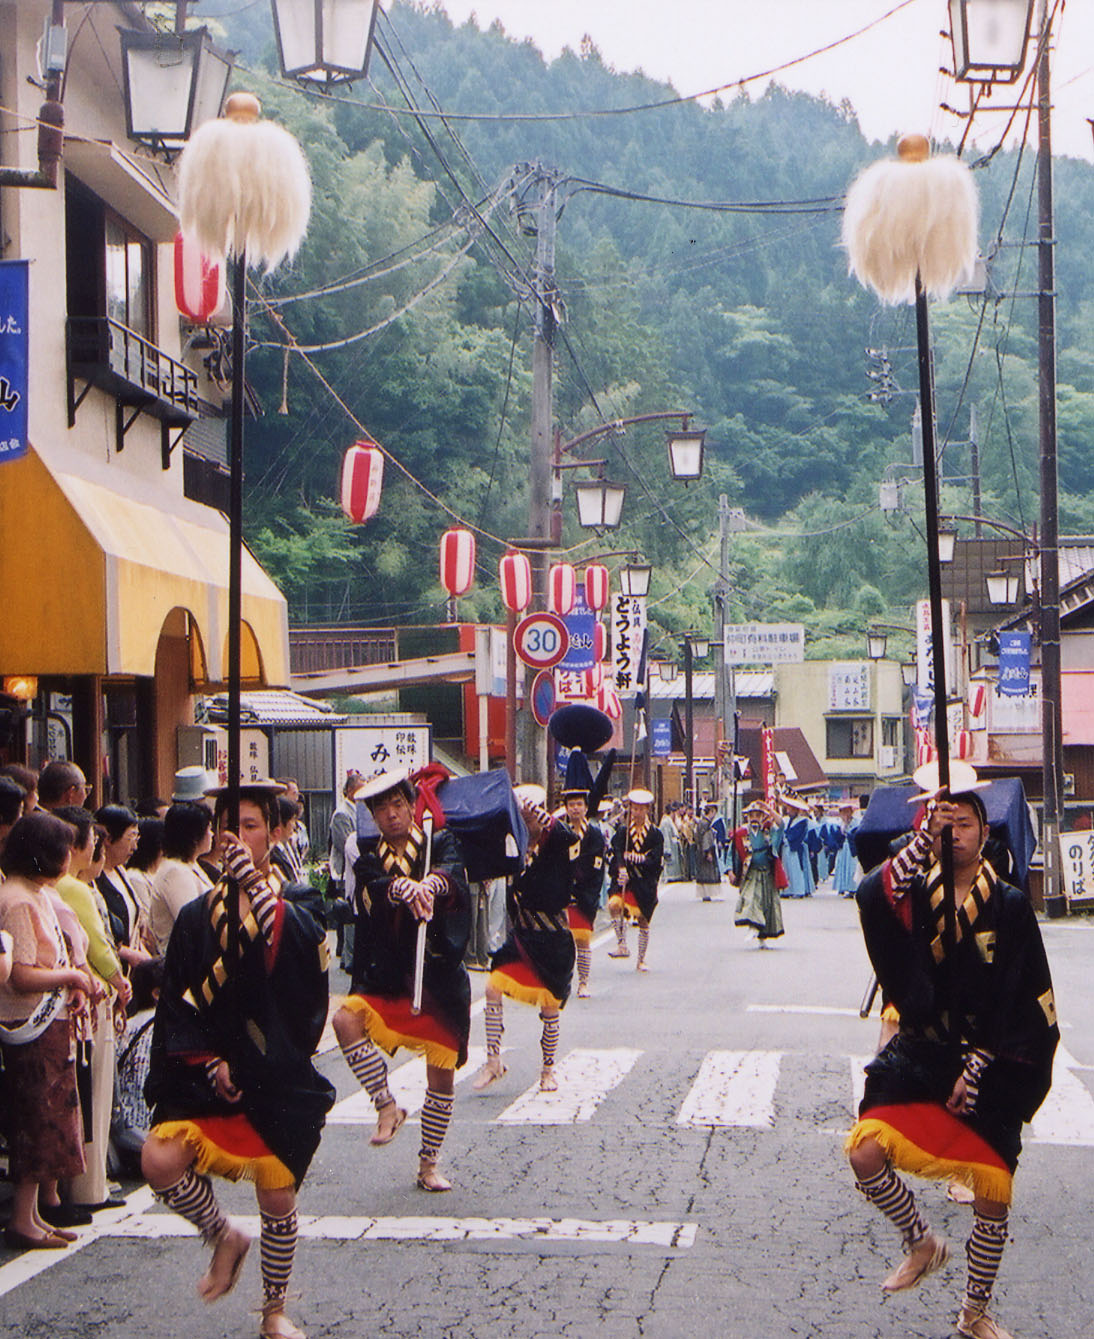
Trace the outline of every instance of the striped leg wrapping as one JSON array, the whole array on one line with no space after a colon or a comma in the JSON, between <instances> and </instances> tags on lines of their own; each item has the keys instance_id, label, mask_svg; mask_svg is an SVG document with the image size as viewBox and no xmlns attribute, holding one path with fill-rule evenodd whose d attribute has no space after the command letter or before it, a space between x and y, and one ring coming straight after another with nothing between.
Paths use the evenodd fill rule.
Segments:
<instances>
[{"instance_id":1,"label":"striped leg wrapping","mask_svg":"<svg viewBox=\"0 0 1094 1339\"><path fill-rule=\"evenodd\" d=\"M620 911L620 914L612 917L612 921L619 949L626 949L626 926L625 919Z\"/></svg>"},{"instance_id":2,"label":"striped leg wrapping","mask_svg":"<svg viewBox=\"0 0 1094 1339\"><path fill-rule=\"evenodd\" d=\"M966 1251L968 1272L967 1276L966 1299L968 1306L977 1310L984 1310L988 1304L999 1268L1007 1238L1008 1220L1006 1214L1001 1218L992 1218L976 1213L972 1230L966 1244Z\"/></svg>"},{"instance_id":3,"label":"striped leg wrapping","mask_svg":"<svg viewBox=\"0 0 1094 1339\"><path fill-rule=\"evenodd\" d=\"M856 1180L856 1186L867 1199L895 1224L902 1235L906 1247L913 1246L928 1232L928 1225L919 1212L914 1195L910 1189L888 1162L885 1167L874 1176L863 1180Z\"/></svg>"},{"instance_id":4,"label":"striped leg wrapping","mask_svg":"<svg viewBox=\"0 0 1094 1339\"><path fill-rule=\"evenodd\" d=\"M501 1043L504 1030L503 1021L503 1007L501 1002L486 1001L484 1012L484 1021L487 1053L490 1058L500 1057L501 1051Z\"/></svg>"},{"instance_id":5,"label":"striped leg wrapping","mask_svg":"<svg viewBox=\"0 0 1094 1339\"><path fill-rule=\"evenodd\" d=\"M576 956L579 984L587 985L591 962L591 953L587 944L577 944L576 949Z\"/></svg>"},{"instance_id":6,"label":"striped leg wrapping","mask_svg":"<svg viewBox=\"0 0 1094 1339\"><path fill-rule=\"evenodd\" d=\"M167 1207L184 1218L197 1228L206 1244L212 1245L228 1226L228 1221L217 1203L209 1178L198 1174L191 1166L174 1185L154 1192L156 1198Z\"/></svg>"},{"instance_id":7,"label":"striped leg wrapping","mask_svg":"<svg viewBox=\"0 0 1094 1339\"><path fill-rule=\"evenodd\" d=\"M650 929L648 925L644 924L640 924L638 928L638 951L637 962L640 963L644 962L648 948L650 935Z\"/></svg>"},{"instance_id":8,"label":"striped leg wrapping","mask_svg":"<svg viewBox=\"0 0 1094 1339\"><path fill-rule=\"evenodd\" d=\"M371 1097L377 1109L390 1104L393 1099L388 1086L388 1073L387 1066L382 1056L369 1038L364 1038L350 1046L343 1048L343 1054L349 1067L355 1076Z\"/></svg>"},{"instance_id":9,"label":"striped leg wrapping","mask_svg":"<svg viewBox=\"0 0 1094 1339\"><path fill-rule=\"evenodd\" d=\"M265 1303L282 1302L285 1297L293 1265L298 1232L297 1213L295 1209L285 1216L274 1216L264 1212L260 1213L261 1229L260 1243L261 1257L261 1269Z\"/></svg>"},{"instance_id":10,"label":"striped leg wrapping","mask_svg":"<svg viewBox=\"0 0 1094 1339\"><path fill-rule=\"evenodd\" d=\"M544 1069L554 1065L557 1050L559 1033L559 1018L557 1014L550 1016L540 1014L543 1025L541 1040L542 1061Z\"/></svg>"},{"instance_id":11,"label":"striped leg wrapping","mask_svg":"<svg viewBox=\"0 0 1094 1339\"><path fill-rule=\"evenodd\" d=\"M422 1141L418 1157L435 1163L450 1122L454 1103L454 1094L440 1092L428 1087L421 1111Z\"/></svg>"}]
</instances>

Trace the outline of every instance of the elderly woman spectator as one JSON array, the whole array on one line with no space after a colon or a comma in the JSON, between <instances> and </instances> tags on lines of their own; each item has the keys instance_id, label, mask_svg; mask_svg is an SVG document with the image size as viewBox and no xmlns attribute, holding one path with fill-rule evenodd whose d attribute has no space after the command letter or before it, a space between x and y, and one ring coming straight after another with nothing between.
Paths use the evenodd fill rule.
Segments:
<instances>
[{"instance_id":1,"label":"elderly woman spectator","mask_svg":"<svg viewBox=\"0 0 1094 1339\"><path fill-rule=\"evenodd\" d=\"M171 805L164 820L164 859L152 878L150 901L150 921L157 954L164 954L180 908L199 894L203 894L213 885L199 863L199 858L209 852L212 846L212 814L207 806L198 802L182 801Z\"/></svg>"},{"instance_id":2,"label":"elderly woman spectator","mask_svg":"<svg viewBox=\"0 0 1094 1339\"><path fill-rule=\"evenodd\" d=\"M50 1227L39 1214L39 1187L45 1186L49 1195L57 1180L75 1177L84 1171L79 1106L72 1046L74 1016L84 1010L94 987L88 974L72 966L57 916L45 889L68 869L74 829L53 815L34 813L20 819L9 834L4 856L6 877L0 885L0 928L13 938L11 979L0 985L0 1036L7 1079L7 1098L3 1115L9 1150L9 1174L14 1186L10 1219L4 1234L5 1245L17 1249L53 1249L65 1247L73 1235Z\"/></svg>"}]
</instances>

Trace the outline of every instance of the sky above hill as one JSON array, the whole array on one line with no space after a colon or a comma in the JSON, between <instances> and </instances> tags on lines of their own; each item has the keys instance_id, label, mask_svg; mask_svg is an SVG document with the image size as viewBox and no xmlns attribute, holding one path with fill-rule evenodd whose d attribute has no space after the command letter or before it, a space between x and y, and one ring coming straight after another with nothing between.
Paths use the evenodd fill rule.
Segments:
<instances>
[{"instance_id":1,"label":"sky above hill","mask_svg":"<svg viewBox=\"0 0 1094 1339\"><path fill-rule=\"evenodd\" d=\"M914 129L951 142L961 135L962 121L938 107L943 100L958 108L968 107L968 91L938 71L953 60L949 41L939 34L949 23L946 0L718 0L674 0L670 6L653 0L441 0L441 6L457 24L473 15L481 28L499 19L510 37L532 40L551 59L568 46L576 50L587 33L606 62L620 71L642 70L651 77L671 82L679 94L694 94L735 82L807 56L775 76L783 85L852 104L864 132L871 140ZM1072 0L1057 20L1052 70L1054 152L1094 160L1094 141L1086 117L1094 117L1094 6L1086 0ZM988 149L1003 131L1006 113L977 115L972 141ZM749 95L757 96L769 81L762 79L747 84ZM999 88L992 101L1009 104L1007 88ZM835 43L823 54L808 54Z\"/></svg>"}]
</instances>

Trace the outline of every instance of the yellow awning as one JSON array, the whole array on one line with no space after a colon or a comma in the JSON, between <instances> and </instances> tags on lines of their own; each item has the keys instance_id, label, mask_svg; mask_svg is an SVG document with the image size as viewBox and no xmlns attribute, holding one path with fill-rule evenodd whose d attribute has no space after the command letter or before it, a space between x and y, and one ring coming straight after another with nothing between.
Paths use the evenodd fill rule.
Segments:
<instances>
[{"instance_id":1,"label":"yellow awning","mask_svg":"<svg viewBox=\"0 0 1094 1339\"><path fill-rule=\"evenodd\" d=\"M195 680L204 670L208 681L194 684L200 689L223 682L226 672L228 528L220 513L186 499L166 484L136 478L122 466L87 461L71 452L39 454L32 448L23 459L0 466L0 588L3 592L3 612L0 616L0 669L5 673L130 675L153 676L161 632L173 609L186 610L196 628L197 641L191 640L191 667ZM281 687L289 682L287 608L284 597L246 548L243 557L243 678L250 683Z\"/></svg>"}]
</instances>

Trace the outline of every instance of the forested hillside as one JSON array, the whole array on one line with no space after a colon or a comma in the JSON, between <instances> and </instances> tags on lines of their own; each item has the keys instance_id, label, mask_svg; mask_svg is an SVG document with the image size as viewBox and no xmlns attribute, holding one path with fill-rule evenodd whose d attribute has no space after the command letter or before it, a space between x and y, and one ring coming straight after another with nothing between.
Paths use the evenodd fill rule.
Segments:
<instances>
[{"instance_id":1,"label":"forested hillside","mask_svg":"<svg viewBox=\"0 0 1094 1339\"><path fill-rule=\"evenodd\" d=\"M326 100L278 84L265 5L229 19L225 39L241 51L239 77L307 146L316 200L309 236L293 267L256 283L249 376L265 413L248 429L248 538L286 590L294 620L434 621L444 606L436 575L437 538L456 516L498 538L526 533L532 323L526 288L535 248L525 191L530 163L550 164L560 175L557 272L564 322L556 360L556 420L565 439L607 419L682 407L709 429L707 474L686 489L669 478L661 431L645 428L606 448L611 476L629 485L624 524L609 546L641 549L655 564L653 612L666 629L708 626L719 492L749 515L750 531L732 538L733 617L794 617L810 625L810 654L860 654L864 615L902 615L926 585L916 485L905 490L908 515L883 515L877 493L887 466L910 460L915 358L911 309L882 309L849 278L839 245L839 198L858 168L893 148L864 141L851 109L780 89L703 106L686 103L608 116L586 113L665 102L674 91L641 75L613 72L589 44L548 64L534 47L415 4L394 3L379 23L370 80ZM959 297L934 312L939 424L950 509L970 511L968 427L975 406L985 513L1021 526L1037 517L1036 304L1024 295L1035 289L1034 227L1032 154L998 153L979 168L982 251L994 256L988 299ZM1057 163L1060 472L1063 528L1094 531L1094 310L1088 273L1094 215L1094 170L1080 162ZM380 516L359 530L343 524L334 501L338 467L357 418L418 482L388 467ZM479 535L480 584L460 606L464 617L496 616L496 541ZM564 542L579 556L607 546L578 529L568 493ZM735 210L685 208L696 202L734 202ZM534 113L566 113L566 120L516 120ZM284 355L288 337L314 352Z\"/></svg>"}]
</instances>

